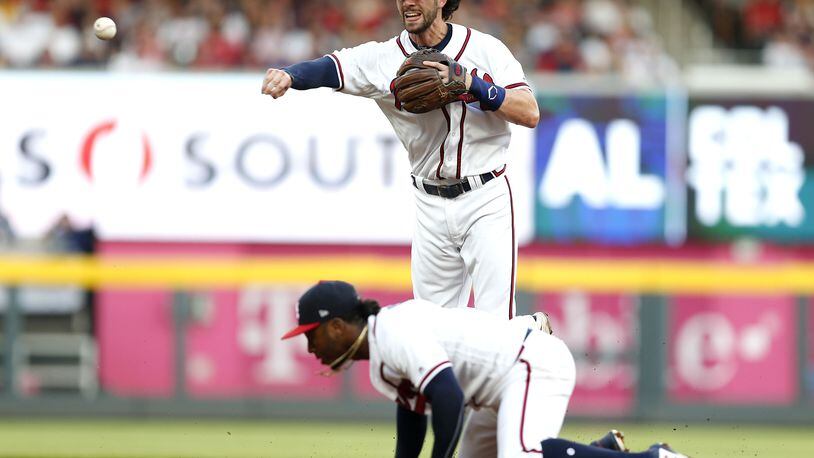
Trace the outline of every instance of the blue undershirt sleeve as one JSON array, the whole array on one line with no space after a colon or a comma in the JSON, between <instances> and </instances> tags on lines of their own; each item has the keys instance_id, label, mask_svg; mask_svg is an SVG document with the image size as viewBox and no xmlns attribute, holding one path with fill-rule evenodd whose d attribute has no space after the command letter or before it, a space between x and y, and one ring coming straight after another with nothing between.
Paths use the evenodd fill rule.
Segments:
<instances>
[{"instance_id":1,"label":"blue undershirt sleeve","mask_svg":"<svg viewBox=\"0 0 814 458\"><path fill-rule=\"evenodd\" d=\"M426 415L413 412L401 406L398 406L397 415L397 419L396 458L417 458L421 451L426 434L427 420Z\"/></svg>"},{"instance_id":2,"label":"blue undershirt sleeve","mask_svg":"<svg viewBox=\"0 0 814 458\"><path fill-rule=\"evenodd\" d=\"M336 89L340 87L340 83L336 65L332 59L326 55L321 58L298 63L289 66L282 69L288 73L292 79L292 89L304 90L322 87L328 87Z\"/></svg>"},{"instance_id":3,"label":"blue undershirt sleeve","mask_svg":"<svg viewBox=\"0 0 814 458\"><path fill-rule=\"evenodd\" d=\"M452 457L460 437L464 415L464 398L463 393L452 369L448 367L437 374L428 384L424 390L424 394L432 408L432 424L434 436L434 444L432 454L432 458L445 458Z\"/></svg>"}]
</instances>

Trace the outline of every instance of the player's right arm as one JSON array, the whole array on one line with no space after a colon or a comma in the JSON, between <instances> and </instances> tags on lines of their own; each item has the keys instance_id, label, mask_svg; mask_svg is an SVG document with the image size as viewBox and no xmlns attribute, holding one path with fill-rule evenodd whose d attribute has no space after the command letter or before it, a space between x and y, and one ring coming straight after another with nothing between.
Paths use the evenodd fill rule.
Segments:
<instances>
[{"instance_id":1,"label":"player's right arm","mask_svg":"<svg viewBox=\"0 0 814 458\"><path fill-rule=\"evenodd\" d=\"M397 409L397 422L396 449L395 458L411 458L419 456L425 439L427 423L427 418L425 414L413 412L400 404Z\"/></svg>"},{"instance_id":2,"label":"player's right arm","mask_svg":"<svg viewBox=\"0 0 814 458\"><path fill-rule=\"evenodd\" d=\"M388 47L388 43L368 42L352 48L346 48L314 60L299 63L280 69L268 68L261 89L262 93L277 98L285 94L288 89L306 90L321 87L329 87L348 94L371 98L383 97L389 95L389 81L382 76L387 73L381 68L383 56L387 55L387 49L397 49L395 43Z\"/></svg>"},{"instance_id":3,"label":"player's right arm","mask_svg":"<svg viewBox=\"0 0 814 458\"><path fill-rule=\"evenodd\" d=\"M334 62L330 57L325 56L321 58L303 62L280 69L271 68L267 70L261 90L263 94L269 95L276 99L282 96L291 88L302 90L324 87L329 87L337 89L341 86Z\"/></svg>"},{"instance_id":4,"label":"player's right arm","mask_svg":"<svg viewBox=\"0 0 814 458\"><path fill-rule=\"evenodd\" d=\"M432 454L432 458L452 458L462 430L464 417L464 395L451 367L447 367L437 374L427 385L424 389L424 394L432 409L432 425L434 437L434 442Z\"/></svg>"},{"instance_id":5,"label":"player's right arm","mask_svg":"<svg viewBox=\"0 0 814 458\"><path fill-rule=\"evenodd\" d=\"M432 458L451 458L459 440L463 425L464 411L464 394L451 368L447 367L438 373L426 386L423 393L432 408L432 425L434 437L434 443L432 453ZM426 416L422 413L414 412L399 404L397 415L397 429L396 458L418 458L425 438L427 421Z\"/></svg>"}]
</instances>

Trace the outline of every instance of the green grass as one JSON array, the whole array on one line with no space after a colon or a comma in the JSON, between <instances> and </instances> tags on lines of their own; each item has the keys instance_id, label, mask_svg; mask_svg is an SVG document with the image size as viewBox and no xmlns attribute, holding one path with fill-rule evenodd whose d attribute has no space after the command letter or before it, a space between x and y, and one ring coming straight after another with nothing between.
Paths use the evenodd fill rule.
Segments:
<instances>
[{"instance_id":1,"label":"green grass","mask_svg":"<svg viewBox=\"0 0 814 458\"><path fill-rule=\"evenodd\" d=\"M232 421L64 420L18 420L2 419L0 423L0 457L264 457L287 458L322 457L382 457L393 456L394 425L389 423L300 423ZM641 449L657 441L668 441L677 449L694 457L730 457L797 458L814 456L814 427L794 427L700 424L663 424L618 424L625 432L632 450ZM609 423L568 423L562 433L563 437L585 442L599 436L608 429Z\"/></svg>"}]
</instances>

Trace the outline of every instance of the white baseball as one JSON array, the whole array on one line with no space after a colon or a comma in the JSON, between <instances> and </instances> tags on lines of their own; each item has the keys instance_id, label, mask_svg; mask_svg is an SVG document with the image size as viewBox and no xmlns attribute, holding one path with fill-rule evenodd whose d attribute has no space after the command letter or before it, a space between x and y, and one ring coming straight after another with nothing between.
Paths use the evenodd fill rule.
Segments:
<instances>
[{"instance_id":1,"label":"white baseball","mask_svg":"<svg viewBox=\"0 0 814 458\"><path fill-rule=\"evenodd\" d=\"M94 32L97 38L104 40L109 40L113 38L116 34L117 30L115 22L111 19L107 17L100 17L95 21L94 26Z\"/></svg>"}]
</instances>

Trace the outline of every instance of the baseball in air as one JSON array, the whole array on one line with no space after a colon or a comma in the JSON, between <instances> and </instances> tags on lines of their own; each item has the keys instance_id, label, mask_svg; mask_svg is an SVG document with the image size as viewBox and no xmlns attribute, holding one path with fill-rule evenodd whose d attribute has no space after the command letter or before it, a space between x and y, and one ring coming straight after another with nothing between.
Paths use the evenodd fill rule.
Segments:
<instances>
[{"instance_id":1,"label":"baseball in air","mask_svg":"<svg viewBox=\"0 0 814 458\"><path fill-rule=\"evenodd\" d=\"M94 26L94 32L97 38L104 40L109 40L113 38L116 34L117 30L115 22L111 19L107 17L100 17L95 21Z\"/></svg>"}]
</instances>

